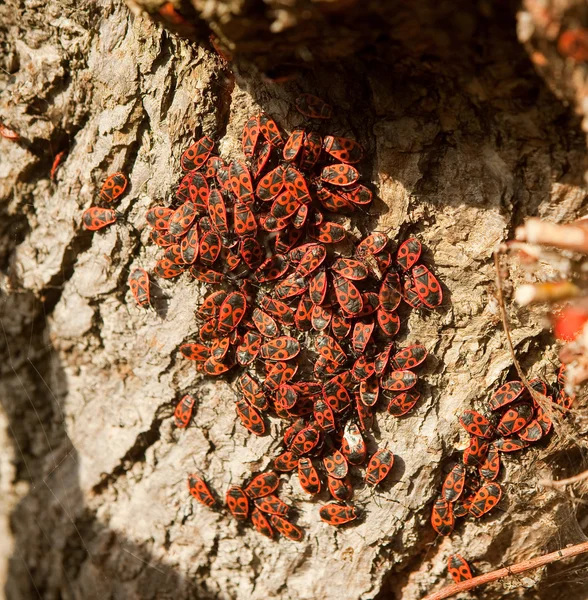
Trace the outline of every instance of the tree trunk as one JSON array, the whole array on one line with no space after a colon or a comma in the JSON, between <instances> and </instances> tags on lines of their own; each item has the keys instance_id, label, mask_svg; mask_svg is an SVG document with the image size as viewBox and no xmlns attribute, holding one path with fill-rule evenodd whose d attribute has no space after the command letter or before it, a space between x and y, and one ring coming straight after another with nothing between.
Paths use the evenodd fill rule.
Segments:
<instances>
[{"instance_id":1,"label":"tree trunk","mask_svg":"<svg viewBox=\"0 0 588 600\"><path fill-rule=\"evenodd\" d=\"M516 18L516 3L466 2L199 2L177 6L185 21L156 2L91 2L10 0L0 8L1 122L21 133L18 142L0 138L1 382L2 566L6 598L150 598L417 599L447 582L446 557L455 551L466 557L479 573L584 540L585 509L536 482L580 472L582 422L574 416L565 432L519 456L506 457L502 476L505 498L490 517L465 522L447 539L438 538L428 522L444 474L467 443L456 414L482 406L496 386L515 374L499 318L491 253L530 215L563 222L576 218L585 202L586 145L582 122L586 93L586 63L563 55L556 38L562 29L588 24L584 3L561 0L540 14L531 0ZM204 288L185 275L173 282L158 279L151 310L136 307L126 282L132 267L153 268L157 255L143 217L148 208L169 197L180 175L179 157L196 136L212 135L223 157L241 156L240 135L247 117L264 109L287 132L306 122L293 108L300 93L318 95L334 107L327 131L357 139L366 151L361 173L380 199L354 222L361 232L386 231L392 240L418 236L445 289L441 311L407 313L400 344L421 341L432 355L426 362L422 400L410 415L399 420L379 411L370 444L388 445L397 458L390 481L374 493L358 484L354 500L364 515L357 525L336 530L318 520L319 503L309 500L294 477L284 477L283 494L297 509L304 542L270 541L226 516L195 503L187 493L186 474L197 469L221 493L280 453L281 423L273 418L270 436L251 437L235 418L233 385L202 378L177 350L199 330L194 311ZM541 312L509 308L513 339L525 373L554 381L558 348L545 330ZM479 598L579 598L588 595L586 580L564 581L565 564L477 591ZM93 234L81 228L81 213L94 203L104 176L120 169L129 175L130 189L116 209L123 215L115 226ZM192 424L185 432L173 426L172 409L185 392L198 398ZM209 30L234 58L230 64L209 48ZM141 8L169 24L175 17L178 35L153 22ZM66 152L53 182L48 175L59 152ZM521 282L527 275L512 262L511 279Z\"/></svg>"}]
</instances>

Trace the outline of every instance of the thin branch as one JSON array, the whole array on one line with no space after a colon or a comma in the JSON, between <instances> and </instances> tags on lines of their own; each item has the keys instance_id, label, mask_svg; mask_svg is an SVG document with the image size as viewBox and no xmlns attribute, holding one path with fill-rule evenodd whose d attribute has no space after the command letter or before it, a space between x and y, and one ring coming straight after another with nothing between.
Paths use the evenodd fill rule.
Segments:
<instances>
[{"instance_id":1,"label":"thin branch","mask_svg":"<svg viewBox=\"0 0 588 600\"><path fill-rule=\"evenodd\" d=\"M547 397L540 393L531 386L523 371L517 358L511 336L511 332L504 299L502 283L502 278L500 272L500 265L499 254L500 250L494 251L494 260L496 276L496 284L499 304L503 326L506 336L512 360L520 379L532 397L550 417L554 417L553 408L559 409L558 405L552 404Z\"/></svg>"},{"instance_id":2,"label":"thin branch","mask_svg":"<svg viewBox=\"0 0 588 600\"><path fill-rule=\"evenodd\" d=\"M503 292L502 281L500 273L500 268L499 251L494 251L494 258L496 277L496 284L498 296L498 300L500 309L503 326L506 336L512 360L514 365L521 380L532 396L534 391L530 385L524 374L516 356L511 336L510 327L506 310Z\"/></svg>"},{"instance_id":3,"label":"thin branch","mask_svg":"<svg viewBox=\"0 0 588 600\"><path fill-rule=\"evenodd\" d=\"M471 579L447 586L439 591L428 595L421 600L443 600L459 593L503 578L508 576L515 575L567 558L573 557L588 552L588 542L584 542L579 544L565 548L549 554L521 562L506 568L499 569Z\"/></svg>"},{"instance_id":4,"label":"thin branch","mask_svg":"<svg viewBox=\"0 0 588 600\"><path fill-rule=\"evenodd\" d=\"M588 252L588 233L586 229L584 220L578 221L574 223L562 225L541 220L537 218L532 218L527 220L523 226L517 228L515 235L518 240L526 241L532 244L546 245L562 249L566 249L587 254Z\"/></svg>"},{"instance_id":5,"label":"thin branch","mask_svg":"<svg viewBox=\"0 0 588 600\"><path fill-rule=\"evenodd\" d=\"M588 469L572 477L555 481L556 480L539 480L537 484L547 487L559 488L564 487L568 485L580 482L588 479Z\"/></svg>"}]
</instances>

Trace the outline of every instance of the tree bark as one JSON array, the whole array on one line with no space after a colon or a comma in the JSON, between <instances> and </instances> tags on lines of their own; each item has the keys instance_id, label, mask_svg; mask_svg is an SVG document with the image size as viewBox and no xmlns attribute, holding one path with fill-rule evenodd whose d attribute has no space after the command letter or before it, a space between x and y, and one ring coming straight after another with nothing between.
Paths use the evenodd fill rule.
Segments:
<instances>
[{"instance_id":1,"label":"tree bark","mask_svg":"<svg viewBox=\"0 0 588 600\"><path fill-rule=\"evenodd\" d=\"M583 469L582 410L549 443L504 460L505 499L489 518L463 523L449 539L438 539L427 521L442 478L467 441L456 417L465 409L482 407L497 385L515 374L500 323L494 287L493 249L530 215L563 222L576 218L586 203L585 166L586 63L561 55L553 30L538 22L536 4L527 0L517 19L515 2L375 2L194 2L192 7L176 4L184 16L179 35L150 20L147 12L163 20L160 3L89 2L8 2L0 7L1 72L0 121L21 133L19 142L0 138L1 397L2 562L6 598L150 598L417 599L447 582L446 558L456 552L465 556L479 573L584 540L584 511L559 491L538 485L538 480L572 475ZM380 199L356 224L361 232L386 231L393 240L415 235L426 245L426 257L443 283L446 299L440 312L406 314L400 344L419 341L428 348L423 399L409 416L398 420L379 412L371 443L387 443L397 457L390 481L374 494L359 485L354 497L364 516L356 526L336 530L320 522L317 502L309 501L294 478L284 477L284 496L296 506L306 536L302 544L267 540L223 515L196 504L187 496L186 473L199 469L220 492L267 465L280 448L280 422L272 420L271 435L255 439L237 423L233 407L235 393L229 382L204 380L177 352L199 329L194 313L203 289L186 275L175 282L157 281L152 311L136 307L126 282L132 267L152 268L157 257L143 216L149 207L168 198L180 175L179 156L194 138L206 133L218 140L221 156L240 156L240 136L246 117L264 109L287 132L305 123L293 107L296 96L307 91L322 98L335 108L328 131L358 139L368 158L361 171ZM558 352L539 312L509 307L513 341L526 374L554 381ZM530 573L515 582L497 582L476 593L481 598L579 598L588 595L586 580L563 581L569 563ZM92 235L81 227L81 212L93 204L104 176L120 169L129 175L130 189L117 209L123 216L114 227ZM560 29L586 23L580 3L560 1L549 7ZM172 409L185 392L198 398L193 424L184 432L173 427ZM209 48L209 31L234 55L230 65ZM54 181L48 177L56 154L66 152ZM510 280L519 282L530 276L511 262Z\"/></svg>"}]
</instances>

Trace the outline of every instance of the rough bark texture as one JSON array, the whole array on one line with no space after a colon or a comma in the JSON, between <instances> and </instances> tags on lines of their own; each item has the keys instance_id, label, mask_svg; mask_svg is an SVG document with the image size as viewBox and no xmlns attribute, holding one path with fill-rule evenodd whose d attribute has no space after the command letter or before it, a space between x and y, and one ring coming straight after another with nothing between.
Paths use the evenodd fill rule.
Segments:
<instances>
[{"instance_id":1,"label":"rough bark texture","mask_svg":"<svg viewBox=\"0 0 588 600\"><path fill-rule=\"evenodd\" d=\"M551 444L505 460L505 499L492 517L461 525L449 539L437 539L428 522L430 507L452 456L466 441L455 414L482 405L490 392L514 370L499 322L491 251L531 214L563 222L577 216L586 198L584 183L586 145L579 115L588 111L578 95L588 67L553 56L574 73L574 84L544 83L517 38L515 6L508 3L402 2L396 5L313 2L279 9L296 17L289 27L273 27L275 6L252 2L193 2L199 15L192 38L209 27L238 55L235 77L216 53L176 36L120 2L10 1L0 8L1 83L0 119L21 133L19 144L0 138L1 380L2 565L7 598L208 598L263 599L418 598L446 581L445 559L452 552L464 554L480 572L585 539L580 515L565 496L536 485L537 480L581 471L581 453L572 443ZM355 499L366 515L359 525L337 531L319 522L317 502L309 502L294 479L285 478L284 493L297 507L306 535L304 543L271 542L188 499L185 474L197 466L219 491L267 464L278 447L279 422L272 421L272 435L254 440L236 421L230 384L202 380L176 350L197 331L194 309L202 289L185 275L174 283L160 281L152 311L136 308L126 284L129 268L154 265L155 249L147 243L144 211L169 194L179 175L179 155L194 137L206 133L218 139L222 156L240 155L240 132L247 116L263 108L287 131L303 123L292 102L302 91L320 96L336 108L330 131L357 138L369 157L363 172L380 199L358 225L362 231L387 230L391 237L416 235L427 245L427 257L446 288L442 311L407 316L400 340L423 342L429 350L424 398L409 417L398 420L379 412L373 439L387 442L398 458L390 482L375 494L359 486ZM538 312L509 310L520 360L529 374L553 378L556 350ZM477 598L585 598L588 586L581 581L562 583L561 566L477 592ZM80 213L91 204L105 174L121 169L130 175L131 188L118 209L125 216L118 225L94 235L81 229ZM170 417L174 404L187 390L199 399L193 425L183 433L174 428ZM300 48L312 48L313 65L301 67L299 77L282 84L268 82L261 72L309 58ZM68 152L54 183L48 179L53 157L62 150ZM541 43L541 30L525 30L525 44ZM582 422L573 419L570 427L580 440ZM510 274L520 281L527 276L516 269Z\"/></svg>"}]
</instances>

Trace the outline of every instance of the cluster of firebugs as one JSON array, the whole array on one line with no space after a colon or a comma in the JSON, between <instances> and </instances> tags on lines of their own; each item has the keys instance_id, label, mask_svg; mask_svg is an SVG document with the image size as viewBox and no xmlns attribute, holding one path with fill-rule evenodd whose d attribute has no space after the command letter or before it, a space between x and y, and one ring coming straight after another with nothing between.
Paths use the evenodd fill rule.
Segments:
<instances>
[{"instance_id":1,"label":"cluster of firebugs","mask_svg":"<svg viewBox=\"0 0 588 600\"><path fill-rule=\"evenodd\" d=\"M273 460L273 469L256 475L242 486L231 486L225 494L226 506L237 520L250 520L257 531L271 538L277 533L299 542L304 534L290 519L292 508L278 497L279 473L296 471L303 491L316 496L326 484L333 501L320 508L320 519L334 526L354 521L360 513L350 501L353 495L348 469L366 464L365 484L378 486L392 470L394 456L386 446L377 450L369 458L363 434L371 429L375 404L383 398L389 413L397 417L407 414L420 399L415 371L428 356L420 343L399 350L393 341L401 326L397 310L402 301L413 308L435 309L442 303L442 290L434 274L420 262L421 244L416 238L406 239L392 254L387 234L375 232L362 239L340 222L342 214L365 213L372 200L372 191L359 182L359 171L353 166L362 160L363 150L356 141L296 128L285 141L274 120L264 113L251 117L243 127L242 146L245 159L227 163L213 153L214 141L206 135L183 152L181 159L182 177L171 205L150 208L145 218L152 229L150 240L164 250L152 273L167 280L186 272L212 289L198 309L199 339L182 345L179 352L203 373L214 377L238 369L236 412L243 425L256 436L265 434L267 413L276 415L289 423L283 435L284 451ZM438 534L450 535L457 517L470 514L478 518L496 506L503 492L496 480L500 466L500 453L520 450L548 433L552 423L519 382L514 380L501 387L491 398L491 409L501 413L497 427L477 411L466 411L459 420L471 436L470 446L445 479L440 498L434 503L431 520ZM114 209L97 206L85 210L82 221L87 229L96 230L116 222L118 215ZM296 109L310 119L330 119L331 107L307 93L296 100ZM136 267L128 277L132 293L139 306L150 306L149 273ZM189 491L196 500L213 509L219 505L217 496L199 474L188 475ZM112 174L103 185L99 197L110 204L124 193L128 181L123 173ZM196 400L186 394L174 410L176 426L188 426ZM463 558L455 554L448 560L451 575L464 579L469 568ZM547 386L538 380L532 383L540 393L547 394ZM570 400L561 390L556 402L569 405Z\"/></svg>"},{"instance_id":2,"label":"cluster of firebugs","mask_svg":"<svg viewBox=\"0 0 588 600\"><path fill-rule=\"evenodd\" d=\"M470 437L469 445L463 453L462 460L453 466L443 483L440 497L434 502L431 520L433 526L440 535L448 535L453 531L456 519L468 515L479 518L497 505L502 495L502 488L496 481L500 471L502 454L517 452L544 438L552 430L552 419L548 413L552 410L558 414L563 414L569 410L574 400L565 390L565 365L559 370L557 386L553 389L540 379L536 378L529 381L530 387L541 397L545 398L547 404L541 405L520 380L508 381L492 394L488 404L489 414L485 415L475 410L467 410L460 417L460 422Z\"/></svg>"},{"instance_id":3,"label":"cluster of firebugs","mask_svg":"<svg viewBox=\"0 0 588 600\"><path fill-rule=\"evenodd\" d=\"M528 381L529 385L546 403L539 403L520 380L510 381L501 386L491 397L488 404L490 414L484 415L474 410L465 411L458 420L470 436L470 443L463 453L461 462L454 465L444 480L440 496L434 503L431 519L433 527L440 535L447 536L453 531L456 519L470 515L479 518L495 507L502 497L502 487L496 482L501 468L501 454L517 452L545 438L553 428L552 420L548 413L552 411L559 415L566 415L575 399L566 392L566 370L563 364L559 371L556 386L550 386L538 378ZM455 554L448 557L448 572L456 583L472 578L471 568L461 555Z\"/></svg>"}]
</instances>

